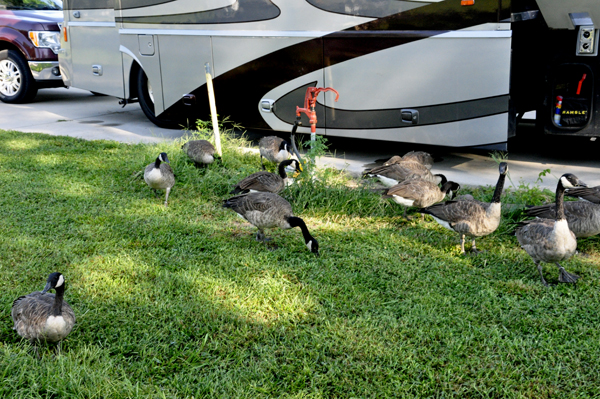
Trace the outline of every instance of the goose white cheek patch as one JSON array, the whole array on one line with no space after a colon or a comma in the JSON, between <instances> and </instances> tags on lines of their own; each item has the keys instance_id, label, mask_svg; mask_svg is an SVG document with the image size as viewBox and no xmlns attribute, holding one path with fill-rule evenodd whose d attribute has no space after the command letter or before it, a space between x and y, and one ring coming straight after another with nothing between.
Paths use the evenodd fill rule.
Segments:
<instances>
[{"instance_id":1,"label":"goose white cheek patch","mask_svg":"<svg viewBox=\"0 0 600 399\"><path fill-rule=\"evenodd\" d=\"M312 253L312 241L308 241L310 242L306 243L306 245L310 252L311 251Z\"/></svg>"},{"instance_id":2,"label":"goose white cheek patch","mask_svg":"<svg viewBox=\"0 0 600 399\"><path fill-rule=\"evenodd\" d=\"M57 287L59 287L63 285L64 283L64 278L61 274L57 283L56 286Z\"/></svg>"},{"instance_id":3,"label":"goose white cheek patch","mask_svg":"<svg viewBox=\"0 0 600 399\"><path fill-rule=\"evenodd\" d=\"M563 186L563 187L568 188L572 188L574 187L572 183L567 179L565 177L561 177L561 182Z\"/></svg>"}]
</instances>

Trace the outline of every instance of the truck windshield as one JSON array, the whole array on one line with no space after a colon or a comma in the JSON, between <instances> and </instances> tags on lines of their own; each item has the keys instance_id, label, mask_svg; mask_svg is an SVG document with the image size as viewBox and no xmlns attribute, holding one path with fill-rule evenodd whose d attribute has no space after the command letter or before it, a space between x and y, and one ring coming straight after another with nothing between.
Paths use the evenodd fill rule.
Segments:
<instances>
[{"instance_id":1,"label":"truck windshield","mask_svg":"<svg viewBox=\"0 0 600 399\"><path fill-rule=\"evenodd\" d=\"M0 10L4 9L11 10L62 10L62 1L58 0L0 0Z\"/></svg>"}]
</instances>

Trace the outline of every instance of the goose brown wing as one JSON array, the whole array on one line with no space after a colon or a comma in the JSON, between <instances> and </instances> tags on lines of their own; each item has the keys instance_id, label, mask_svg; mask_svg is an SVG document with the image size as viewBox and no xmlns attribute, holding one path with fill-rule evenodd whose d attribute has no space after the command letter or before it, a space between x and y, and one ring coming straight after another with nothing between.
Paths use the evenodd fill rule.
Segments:
<instances>
[{"instance_id":1,"label":"goose brown wing","mask_svg":"<svg viewBox=\"0 0 600 399\"><path fill-rule=\"evenodd\" d=\"M385 162L383 166L387 166L398 163L402 162L402 157L397 155L395 155Z\"/></svg>"},{"instance_id":2,"label":"goose brown wing","mask_svg":"<svg viewBox=\"0 0 600 399\"><path fill-rule=\"evenodd\" d=\"M420 179L414 179L412 180L405 181L394 186L384 192L384 197L388 197L397 196L415 201L414 206L422 207L426 207L435 203L443 199L443 195L437 185L428 181Z\"/></svg>"},{"instance_id":3,"label":"goose brown wing","mask_svg":"<svg viewBox=\"0 0 600 399\"><path fill-rule=\"evenodd\" d=\"M367 173L373 175L378 175L386 177L401 182L409 179L421 177L421 173L411 168L410 166L402 164L394 164L390 165L386 165L374 168ZM418 165L420 165L416 163L410 163Z\"/></svg>"},{"instance_id":4,"label":"goose brown wing","mask_svg":"<svg viewBox=\"0 0 600 399\"><path fill-rule=\"evenodd\" d=\"M522 247L529 246L545 246L548 241L547 238L551 233L554 227L555 220L547 219L538 219L534 220L529 220L518 223L520 224L516 231L516 235L519 242ZM550 243L547 248L551 248Z\"/></svg>"},{"instance_id":5,"label":"goose brown wing","mask_svg":"<svg viewBox=\"0 0 600 399\"><path fill-rule=\"evenodd\" d=\"M170 187L174 186L175 182L174 172L169 164L163 162L163 163L160 164L160 169L164 180L166 184Z\"/></svg>"},{"instance_id":6,"label":"goose brown wing","mask_svg":"<svg viewBox=\"0 0 600 399\"><path fill-rule=\"evenodd\" d=\"M424 165L427 169L431 169L434 163L434 159L429 153L421 151L411 151L407 153L402 157L402 161L413 161Z\"/></svg>"},{"instance_id":7,"label":"goose brown wing","mask_svg":"<svg viewBox=\"0 0 600 399\"><path fill-rule=\"evenodd\" d=\"M224 207L232 208L234 211L242 215L252 211L265 212L273 208L279 209L283 212L292 215L292 209L290 204L284 199L277 194L265 192L251 192L253 193L244 194L225 200Z\"/></svg>"},{"instance_id":8,"label":"goose brown wing","mask_svg":"<svg viewBox=\"0 0 600 399\"><path fill-rule=\"evenodd\" d=\"M447 222L452 226L462 222L469 222L486 216L486 204L478 201L447 201L443 203L436 204L421 210L423 212L431 215L439 219Z\"/></svg>"},{"instance_id":9,"label":"goose brown wing","mask_svg":"<svg viewBox=\"0 0 600 399\"><path fill-rule=\"evenodd\" d=\"M588 201L569 201L564 203L565 215L570 229L574 232L577 237L589 237L600 233L600 204L596 204ZM554 219L556 216L556 204L545 204L547 205L537 206L528 209L524 212L529 216L547 219Z\"/></svg>"},{"instance_id":10,"label":"goose brown wing","mask_svg":"<svg viewBox=\"0 0 600 399\"><path fill-rule=\"evenodd\" d=\"M236 187L239 187L240 190L247 190L264 191L269 192L276 193L280 191L284 188L284 184L283 179L279 176L273 173L264 171L260 171L252 174L239 182Z\"/></svg>"},{"instance_id":11,"label":"goose brown wing","mask_svg":"<svg viewBox=\"0 0 600 399\"><path fill-rule=\"evenodd\" d=\"M595 187L586 187L572 188L566 191L566 195L571 197L580 198L585 200L596 204L600 204L600 185Z\"/></svg>"}]
</instances>

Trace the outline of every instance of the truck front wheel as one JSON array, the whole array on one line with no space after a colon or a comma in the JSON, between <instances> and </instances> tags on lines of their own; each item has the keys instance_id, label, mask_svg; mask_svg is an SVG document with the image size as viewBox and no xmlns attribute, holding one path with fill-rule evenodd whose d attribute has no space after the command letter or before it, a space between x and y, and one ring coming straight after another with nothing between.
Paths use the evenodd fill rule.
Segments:
<instances>
[{"instance_id":1,"label":"truck front wheel","mask_svg":"<svg viewBox=\"0 0 600 399\"><path fill-rule=\"evenodd\" d=\"M142 110L148 119L156 125L163 128L174 129L180 128L176 122L156 116L154 105L154 96L151 84L144 72L140 67L137 78L137 83L138 99Z\"/></svg>"},{"instance_id":2,"label":"truck front wheel","mask_svg":"<svg viewBox=\"0 0 600 399\"><path fill-rule=\"evenodd\" d=\"M23 103L31 101L37 93L37 86L26 61L22 55L17 50L2 50L0 53L0 101L7 103Z\"/></svg>"}]
</instances>

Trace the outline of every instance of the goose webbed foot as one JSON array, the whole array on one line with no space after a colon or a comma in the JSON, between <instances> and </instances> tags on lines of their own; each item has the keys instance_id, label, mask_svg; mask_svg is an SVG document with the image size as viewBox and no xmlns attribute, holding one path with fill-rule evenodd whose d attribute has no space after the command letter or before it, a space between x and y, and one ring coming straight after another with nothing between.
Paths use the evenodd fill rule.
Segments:
<instances>
[{"instance_id":1,"label":"goose webbed foot","mask_svg":"<svg viewBox=\"0 0 600 399\"><path fill-rule=\"evenodd\" d=\"M475 254L475 255L480 253L484 251L481 251L476 248L476 246L475 239L473 239L472 242L472 253Z\"/></svg>"},{"instance_id":2,"label":"goose webbed foot","mask_svg":"<svg viewBox=\"0 0 600 399\"><path fill-rule=\"evenodd\" d=\"M563 267L559 265L559 272L560 270L559 277L559 282L564 283L576 283L580 276L566 272L566 271Z\"/></svg>"},{"instance_id":3,"label":"goose webbed foot","mask_svg":"<svg viewBox=\"0 0 600 399\"><path fill-rule=\"evenodd\" d=\"M264 232L263 232L259 230L256 234L256 240L260 242L267 242L272 241L272 238L269 238L265 236Z\"/></svg>"}]
</instances>

